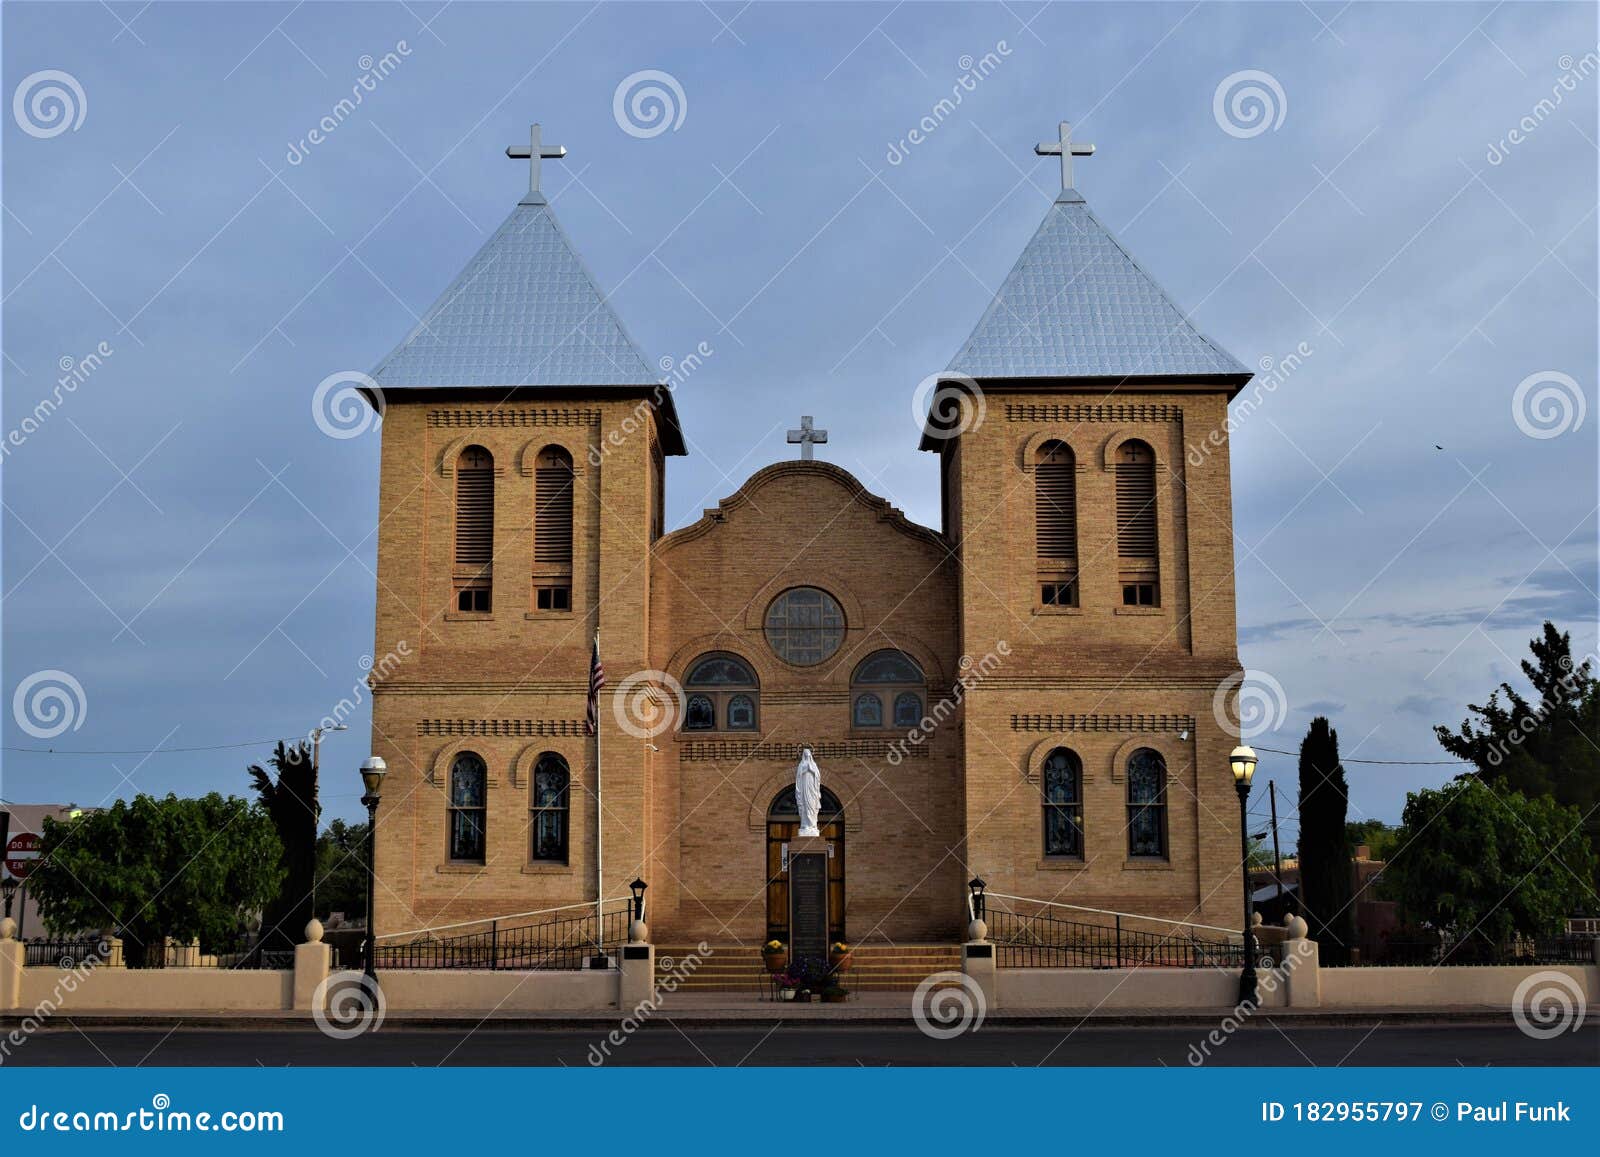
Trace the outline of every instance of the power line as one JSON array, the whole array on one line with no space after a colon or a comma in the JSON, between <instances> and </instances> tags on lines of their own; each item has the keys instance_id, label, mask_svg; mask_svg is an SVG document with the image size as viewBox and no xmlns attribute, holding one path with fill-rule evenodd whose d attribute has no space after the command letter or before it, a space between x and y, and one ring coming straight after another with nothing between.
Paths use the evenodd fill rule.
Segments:
<instances>
[{"instance_id":1,"label":"power line","mask_svg":"<svg viewBox=\"0 0 1600 1157\"><path fill-rule=\"evenodd\" d=\"M294 739L298 736L280 736L267 739L215 745L187 747L172 747L145 749L111 750L36 748L9 746L2 748L6 752L68 756L147 756L156 754L201 752L264 746Z\"/></svg>"},{"instance_id":2,"label":"power line","mask_svg":"<svg viewBox=\"0 0 1600 1157\"><path fill-rule=\"evenodd\" d=\"M1358 764L1400 766L1472 766L1471 761L1459 760L1397 760L1341 758L1340 764ZM1300 752L1262 747L1258 750L1298 757Z\"/></svg>"}]
</instances>

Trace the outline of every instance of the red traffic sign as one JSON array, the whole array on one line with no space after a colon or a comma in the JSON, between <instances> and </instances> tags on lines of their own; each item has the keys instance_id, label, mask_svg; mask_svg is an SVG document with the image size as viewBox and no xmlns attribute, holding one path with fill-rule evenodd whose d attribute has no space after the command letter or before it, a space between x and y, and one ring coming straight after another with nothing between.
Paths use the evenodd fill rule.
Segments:
<instances>
[{"instance_id":1,"label":"red traffic sign","mask_svg":"<svg viewBox=\"0 0 1600 1157\"><path fill-rule=\"evenodd\" d=\"M38 862L42 841L39 835L32 833L22 833L11 838L6 848L5 866L12 876L20 880L27 878Z\"/></svg>"}]
</instances>

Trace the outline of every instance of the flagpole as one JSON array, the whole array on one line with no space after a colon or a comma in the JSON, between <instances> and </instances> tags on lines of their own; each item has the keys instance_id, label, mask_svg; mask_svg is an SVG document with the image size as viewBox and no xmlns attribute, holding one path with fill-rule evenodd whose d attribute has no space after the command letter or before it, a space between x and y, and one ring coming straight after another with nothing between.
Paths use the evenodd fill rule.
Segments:
<instances>
[{"instance_id":1,"label":"flagpole","mask_svg":"<svg viewBox=\"0 0 1600 1157\"><path fill-rule=\"evenodd\" d=\"M600 724L597 699L598 691L593 688L593 672L591 671L591 698L595 700L594 719L594 733L596 772L595 796L596 804L596 956L603 954L603 844L602 840L603 812ZM596 625L593 644L594 662L598 664L599 629Z\"/></svg>"}]
</instances>

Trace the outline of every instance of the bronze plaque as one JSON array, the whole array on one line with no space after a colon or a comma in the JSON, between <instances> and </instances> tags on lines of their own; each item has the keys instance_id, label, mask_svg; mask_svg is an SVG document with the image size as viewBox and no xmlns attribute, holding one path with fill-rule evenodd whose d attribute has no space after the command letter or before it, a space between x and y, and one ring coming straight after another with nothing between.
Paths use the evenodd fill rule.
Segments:
<instances>
[{"instance_id":1,"label":"bronze plaque","mask_svg":"<svg viewBox=\"0 0 1600 1157\"><path fill-rule=\"evenodd\" d=\"M809 957L826 959L828 949L827 874L828 864L826 854L807 853L790 856L790 916L791 954L793 958Z\"/></svg>"}]
</instances>

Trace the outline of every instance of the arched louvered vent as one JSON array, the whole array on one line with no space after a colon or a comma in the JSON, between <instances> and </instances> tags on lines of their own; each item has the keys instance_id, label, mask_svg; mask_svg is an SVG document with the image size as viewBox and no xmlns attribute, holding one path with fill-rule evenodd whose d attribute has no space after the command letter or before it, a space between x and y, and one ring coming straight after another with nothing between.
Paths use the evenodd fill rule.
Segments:
<instances>
[{"instance_id":1,"label":"arched louvered vent","mask_svg":"<svg viewBox=\"0 0 1600 1157\"><path fill-rule=\"evenodd\" d=\"M540 453L536 461L535 478L535 529L534 562L542 564L570 565L572 561L573 539L573 464L570 454L558 447L549 447Z\"/></svg>"},{"instance_id":2,"label":"arched louvered vent","mask_svg":"<svg viewBox=\"0 0 1600 1157\"><path fill-rule=\"evenodd\" d=\"M1074 456L1070 448L1057 440L1042 445L1037 452L1035 469L1036 533L1036 553L1040 562L1075 561L1077 556L1076 473Z\"/></svg>"},{"instance_id":3,"label":"arched louvered vent","mask_svg":"<svg viewBox=\"0 0 1600 1157\"><path fill-rule=\"evenodd\" d=\"M1150 447L1142 442L1130 441L1118 450L1115 468L1118 541L1118 554L1125 559L1154 560L1157 554L1155 471L1155 456Z\"/></svg>"},{"instance_id":4,"label":"arched louvered vent","mask_svg":"<svg viewBox=\"0 0 1600 1157\"><path fill-rule=\"evenodd\" d=\"M456 470L456 520L455 567L487 571L493 560L494 475L492 455L483 447L471 446L463 450L458 459Z\"/></svg>"}]
</instances>

